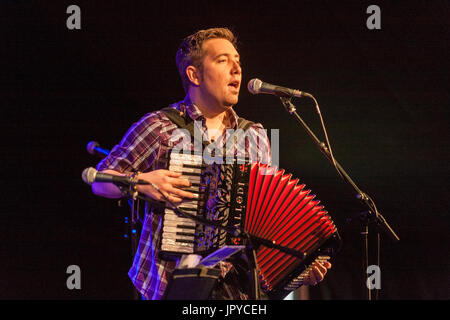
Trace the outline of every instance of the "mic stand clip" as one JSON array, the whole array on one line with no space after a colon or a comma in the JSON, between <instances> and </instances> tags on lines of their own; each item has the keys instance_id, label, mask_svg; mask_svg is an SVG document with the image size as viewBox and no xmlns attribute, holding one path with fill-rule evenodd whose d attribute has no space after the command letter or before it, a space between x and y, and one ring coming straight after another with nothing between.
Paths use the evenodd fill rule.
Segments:
<instances>
[{"instance_id":1,"label":"mic stand clip","mask_svg":"<svg viewBox=\"0 0 450 320\"><path fill-rule=\"evenodd\" d=\"M280 97L280 99L283 105L287 111L287 112L291 114L296 111L296 107L295 106L292 102L292 97Z\"/></svg>"}]
</instances>

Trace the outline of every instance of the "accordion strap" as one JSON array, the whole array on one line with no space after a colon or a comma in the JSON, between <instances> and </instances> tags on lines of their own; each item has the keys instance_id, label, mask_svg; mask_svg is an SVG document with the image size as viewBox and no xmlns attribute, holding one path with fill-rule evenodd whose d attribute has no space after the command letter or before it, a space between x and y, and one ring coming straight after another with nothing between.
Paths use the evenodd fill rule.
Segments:
<instances>
[{"instance_id":1,"label":"accordion strap","mask_svg":"<svg viewBox=\"0 0 450 320\"><path fill-rule=\"evenodd\" d=\"M185 113L181 113L178 109L167 107L160 110L170 119L170 120L180 128L185 129L190 133L191 137L195 137L194 132L194 121ZM238 129L243 129L241 130L247 131L255 123L241 117L238 117ZM204 148L211 143L208 141L202 141L203 146Z\"/></svg>"},{"instance_id":2,"label":"accordion strap","mask_svg":"<svg viewBox=\"0 0 450 320\"><path fill-rule=\"evenodd\" d=\"M247 131L250 127L254 125L254 122L251 121L243 118L241 117L239 117L238 120L238 128L243 129L245 131Z\"/></svg>"}]
</instances>

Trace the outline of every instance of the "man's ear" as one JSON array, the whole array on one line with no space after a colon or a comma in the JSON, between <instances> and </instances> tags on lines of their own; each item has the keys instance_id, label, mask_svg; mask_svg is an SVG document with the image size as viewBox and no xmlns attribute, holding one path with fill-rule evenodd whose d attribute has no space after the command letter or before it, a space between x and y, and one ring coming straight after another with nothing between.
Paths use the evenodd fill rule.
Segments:
<instances>
[{"instance_id":1,"label":"man's ear","mask_svg":"<svg viewBox=\"0 0 450 320\"><path fill-rule=\"evenodd\" d=\"M200 84L201 79L200 76L200 71L195 67L191 65L189 65L186 69L186 74L191 83L192 83L197 86L201 85Z\"/></svg>"}]
</instances>

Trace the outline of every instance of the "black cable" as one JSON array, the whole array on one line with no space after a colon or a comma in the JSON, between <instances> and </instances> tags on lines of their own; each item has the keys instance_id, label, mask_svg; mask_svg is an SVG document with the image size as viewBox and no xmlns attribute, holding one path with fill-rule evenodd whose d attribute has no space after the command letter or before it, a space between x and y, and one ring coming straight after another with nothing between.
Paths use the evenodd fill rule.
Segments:
<instances>
[{"instance_id":1,"label":"black cable","mask_svg":"<svg viewBox=\"0 0 450 320\"><path fill-rule=\"evenodd\" d=\"M329 149L331 159L336 170L341 177L341 178L345 179L344 178L336 163L331 146L326 129L322 115L320 109L319 105L315 97L311 95L310 96L313 100L315 104L316 110L319 116L321 123L323 132L324 132L325 137L328 149Z\"/></svg>"}]
</instances>

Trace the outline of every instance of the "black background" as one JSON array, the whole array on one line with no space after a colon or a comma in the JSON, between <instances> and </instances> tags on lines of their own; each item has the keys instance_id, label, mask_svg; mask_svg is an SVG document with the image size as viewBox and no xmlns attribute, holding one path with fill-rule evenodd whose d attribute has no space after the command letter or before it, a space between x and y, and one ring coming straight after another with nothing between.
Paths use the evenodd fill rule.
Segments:
<instances>
[{"instance_id":1,"label":"black background","mask_svg":"<svg viewBox=\"0 0 450 320\"><path fill-rule=\"evenodd\" d=\"M450 299L448 190L449 24L449 3L445 1L411 2L322 1L300 2L263 1L233 2L194 1L190 4L141 1L77 1L2 1L0 12L1 54L0 91L2 138L2 198L0 212L0 299L132 299L132 288L127 275L131 262L129 241L124 238L124 219L128 214L128 207L119 208L116 201L95 197L81 179L81 171L100 160L86 153L86 144L93 139L108 149L118 143L128 128L144 114L185 98L175 64L175 52L182 38L200 29L218 26L229 26L238 36L243 65L243 83L236 111L245 118L260 122L268 129L280 129L280 167L302 179L324 204L340 228L345 245L323 283L309 290L313 299L364 299L362 252L359 223L345 223L347 218L365 209L318 150L298 123L285 111L275 96L253 96L245 89L247 81L257 76L264 81L311 92L318 100L336 158L360 188L370 195L401 240L397 245L382 234L380 299ZM319 119L310 100L294 100L300 114L323 141ZM78 264L82 272L82 290L68 290L66 286L66 267ZM66 7L76 3L81 9L81 30L68 30ZM368 30L366 7L376 3L381 9L381 30ZM371 258L375 253L374 231L371 227Z\"/></svg>"}]
</instances>

